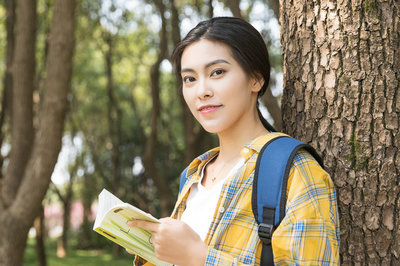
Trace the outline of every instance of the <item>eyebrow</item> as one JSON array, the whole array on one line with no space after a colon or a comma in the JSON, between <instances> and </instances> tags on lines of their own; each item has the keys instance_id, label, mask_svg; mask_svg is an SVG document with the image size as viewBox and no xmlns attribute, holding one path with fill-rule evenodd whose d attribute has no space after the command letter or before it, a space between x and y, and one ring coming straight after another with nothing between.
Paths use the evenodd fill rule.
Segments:
<instances>
[{"instance_id":1,"label":"eyebrow","mask_svg":"<svg viewBox=\"0 0 400 266\"><path fill-rule=\"evenodd\" d=\"M218 64L223 63L231 65L232 64L227 61L223 59L218 59L213 61L212 61L208 63L205 65L205 69L206 69L214 65ZM181 70L181 73L188 72L196 72L193 69L189 68L185 68Z\"/></svg>"}]
</instances>

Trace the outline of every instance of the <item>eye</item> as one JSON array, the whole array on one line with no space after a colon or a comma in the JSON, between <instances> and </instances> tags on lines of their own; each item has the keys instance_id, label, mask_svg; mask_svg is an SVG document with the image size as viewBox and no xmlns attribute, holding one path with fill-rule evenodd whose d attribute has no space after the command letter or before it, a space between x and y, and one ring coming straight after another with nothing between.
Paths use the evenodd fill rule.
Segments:
<instances>
[{"instance_id":1,"label":"eye","mask_svg":"<svg viewBox=\"0 0 400 266\"><path fill-rule=\"evenodd\" d=\"M218 76L219 76L225 73L226 71L222 69L218 69L216 70L211 73L211 76L215 76L213 77Z\"/></svg>"},{"instance_id":2,"label":"eye","mask_svg":"<svg viewBox=\"0 0 400 266\"><path fill-rule=\"evenodd\" d=\"M190 76L184 76L182 79L183 83L191 83L195 81L196 79L194 77Z\"/></svg>"}]
</instances>

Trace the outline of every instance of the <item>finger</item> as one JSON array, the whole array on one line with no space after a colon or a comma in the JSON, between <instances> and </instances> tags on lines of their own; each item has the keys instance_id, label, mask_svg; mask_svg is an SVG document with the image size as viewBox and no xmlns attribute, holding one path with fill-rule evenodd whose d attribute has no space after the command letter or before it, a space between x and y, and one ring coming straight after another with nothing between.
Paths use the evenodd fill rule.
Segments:
<instances>
[{"instance_id":1,"label":"finger","mask_svg":"<svg viewBox=\"0 0 400 266\"><path fill-rule=\"evenodd\" d=\"M148 222L150 221L138 220L135 220L127 222L127 225L133 227L138 227L152 232L156 232L158 228L159 223Z\"/></svg>"},{"instance_id":2,"label":"finger","mask_svg":"<svg viewBox=\"0 0 400 266\"><path fill-rule=\"evenodd\" d=\"M126 248L126 252L131 253L129 254L135 255L135 253L134 252L127 249Z\"/></svg>"},{"instance_id":3,"label":"finger","mask_svg":"<svg viewBox=\"0 0 400 266\"><path fill-rule=\"evenodd\" d=\"M162 222L166 223L174 221L175 221L177 220L170 217L163 217L165 218L160 218L159 221L160 223L164 223Z\"/></svg>"}]
</instances>

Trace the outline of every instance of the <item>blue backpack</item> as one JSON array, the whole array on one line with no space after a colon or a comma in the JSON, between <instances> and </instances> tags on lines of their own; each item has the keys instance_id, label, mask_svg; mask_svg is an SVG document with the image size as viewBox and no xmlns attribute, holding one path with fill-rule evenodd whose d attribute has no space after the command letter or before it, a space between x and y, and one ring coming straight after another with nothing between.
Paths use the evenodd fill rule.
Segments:
<instances>
[{"instance_id":1,"label":"blue backpack","mask_svg":"<svg viewBox=\"0 0 400 266\"><path fill-rule=\"evenodd\" d=\"M311 146L291 137L285 136L279 136L267 142L262 148L258 156L256 163L253 182L252 203L253 214L258 225L258 234L262 244L261 265L274 265L272 248L271 244L271 240L273 232L279 225L285 215L286 203L286 195L288 178L296 153L301 149L307 150L318 162L322 167L323 163L322 160L315 150ZM186 175L188 167L182 173L180 179L180 192L188 178Z\"/></svg>"}]
</instances>

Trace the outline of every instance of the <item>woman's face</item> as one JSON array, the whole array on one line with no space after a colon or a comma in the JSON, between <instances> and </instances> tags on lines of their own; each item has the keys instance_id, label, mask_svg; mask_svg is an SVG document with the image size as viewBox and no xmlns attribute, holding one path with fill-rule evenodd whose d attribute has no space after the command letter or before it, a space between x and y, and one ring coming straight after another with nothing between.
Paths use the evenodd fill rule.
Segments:
<instances>
[{"instance_id":1,"label":"woman's face","mask_svg":"<svg viewBox=\"0 0 400 266\"><path fill-rule=\"evenodd\" d=\"M238 63L232 56L230 47L222 43L202 39L188 46L183 52L181 62L181 74L183 85L183 96L192 113L206 131L213 133L222 133L231 130L249 130L245 127L251 119L258 119L256 108L257 94L263 83L253 78L249 77Z\"/></svg>"}]
</instances>

